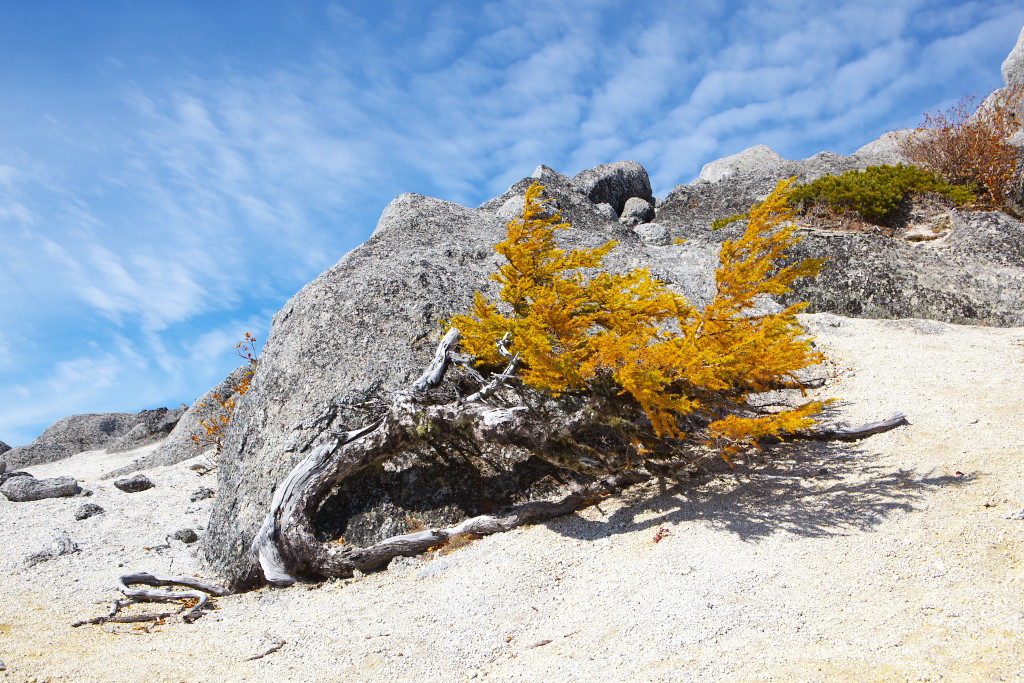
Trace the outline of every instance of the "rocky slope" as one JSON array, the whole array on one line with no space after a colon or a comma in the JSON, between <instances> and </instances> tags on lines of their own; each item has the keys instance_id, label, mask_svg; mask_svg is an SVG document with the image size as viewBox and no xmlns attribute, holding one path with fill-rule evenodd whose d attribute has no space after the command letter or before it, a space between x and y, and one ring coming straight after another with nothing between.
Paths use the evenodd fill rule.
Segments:
<instances>
[{"instance_id":1,"label":"rocky slope","mask_svg":"<svg viewBox=\"0 0 1024 683\"><path fill-rule=\"evenodd\" d=\"M143 451L114 454L97 451L29 469L38 476L72 475L93 496L18 503L0 501L0 661L0 681L124 682L345 680L350 681L577 680L754 681L777 680L1018 680L1024 677L1021 607L1024 597L1024 471L1020 466L1024 403L1015 399L1024 380L1024 328L959 326L931 321L846 319L824 314L803 318L836 365L822 396L839 398L837 418L854 424L905 410L912 425L853 444L808 444L771 448L731 472L694 478L662 490L655 482L570 516L481 540L448 555L392 561L391 569L356 580L251 592L222 599L194 625L173 618L147 631L135 624L71 627L70 623L106 614L119 594L114 588L118 573L134 571L208 576L201 554L173 534L188 527L203 537L212 499L194 495L217 484L190 469L191 461L146 470L156 487L131 495L115 488L102 474L145 456ZM75 513L88 501L106 512L78 520ZM163 604L133 606L127 614L175 610Z\"/></svg>"},{"instance_id":2,"label":"rocky slope","mask_svg":"<svg viewBox=\"0 0 1024 683\"><path fill-rule=\"evenodd\" d=\"M250 392L241 401L225 450L219 481L224 494L215 508L205 548L212 563L232 585L247 585L254 577L249 545L266 511L273 488L304 455L335 430L353 429L368 420L365 404L383 400L413 379L427 362L442 331L441 321L467 307L475 290L495 295L489 276L500 265L491 247L503 237L502 223L517 212L531 178L516 183L508 192L474 209L415 195L400 196L386 209L371 239L299 292L276 317ZM952 214L948 231L942 238L922 243L876 235L822 230L808 231L796 254L831 258L819 281L801 284L790 299L810 301L811 310L872 317L909 317L1000 325L1024 325L1024 225L1006 215L962 212ZM612 237L621 243L606 263L615 272L643 266L700 305L710 298L720 242L737 234L739 228L711 231L709 222L745 209L783 178L795 174L805 179L862 167L891 152L884 141L853 157L825 154L800 162L781 162L758 150L751 164L741 158L710 174L718 180L677 187L657 208L653 222L639 223L644 210L612 220L617 210L649 203L646 171L631 161L589 169L571 180L543 166L536 173L573 227L559 236L566 247L595 246ZM379 521L390 529L409 511L392 507Z\"/></svg>"}]
</instances>

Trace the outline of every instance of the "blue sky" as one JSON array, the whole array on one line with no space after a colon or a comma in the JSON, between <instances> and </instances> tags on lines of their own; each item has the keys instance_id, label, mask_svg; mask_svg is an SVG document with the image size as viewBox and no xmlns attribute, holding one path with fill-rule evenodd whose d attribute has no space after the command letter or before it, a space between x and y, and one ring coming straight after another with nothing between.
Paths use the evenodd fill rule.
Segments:
<instances>
[{"instance_id":1,"label":"blue sky","mask_svg":"<svg viewBox=\"0 0 1024 683\"><path fill-rule=\"evenodd\" d=\"M376 0L372 2L150 2L5 2L0 33L0 439L15 447L29 442L54 420L73 413L127 411L190 403L240 362L231 349L247 330L264 340L272 314L297 290L369 236L384 206L399 193L418 192L473 206L499 194L542 162L568 175L601 163L631 158L648 168L657 197L694 178L706 162L763 143L789 159L825 150L846 154L892 129L914 126L924 112L1002 85L999 68L1024 25L1021 3L926 0L836 3L790 0L749 3L592 0L471 2Z\"/></svg>"}]
</instances>

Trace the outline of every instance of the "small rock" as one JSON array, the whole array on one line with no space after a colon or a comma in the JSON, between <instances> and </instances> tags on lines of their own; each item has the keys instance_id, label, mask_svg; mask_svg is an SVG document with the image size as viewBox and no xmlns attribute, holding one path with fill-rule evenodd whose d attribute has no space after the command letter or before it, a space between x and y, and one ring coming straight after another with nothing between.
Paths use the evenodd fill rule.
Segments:
<instances>
[{"instance_id":1,"label":"small rock","mask_svg":"<svg viewBox=\"0 0 1024 683\"><path fill-rule=\"evenodd\" d=\"M604 202L594 205L597 212L602 215L613 221L618 220L618 216L616 213L615 209L611 204Z\"/></svg>"},{"instance_id":2,"label":"small rock","mask_svg":"<svg viewBox=\"0 0 1024 683\"><path fill-rule=\"evenodd\" d=\"M639 223L645 223L651 221L655 215L653 204L649 200L639 197L631 197L626 202L623 209L622 217L635 217Z\"/></svg>"},{"instance_id":3,"label":"small rock","mask_svg":"<svg viewBox=\"0 0 1024 683\"><path fill-rule=\"evenodd\" d=\"M630 197L650 198L652 195L650 181L647 172L639 163L632 161L621 161L601 165L577 174L572 180L574 186L595 204L609 203L619 215Z\"/></svg>"},{"instance_id":4,"label":"small rock","mask_svg":"<svg viewBox=\"0 0 1024 683\"><path fill-rule=\"evenodd\" d=\"M173 539L181 541L184 543L189 544L196 542L198 540L198 536L194 530L190 528L184 528L175 532L172 537Z\"/></svg>"},{"instance_id":5,"label":"small rock","mask_svg":"<svg viewBox=\"0 0 1024 683\"><path fill-rule=\"evenodd\" d=\"M190 502L196 502L210 498L215 497L215 492L212 488L206 487L200 487L190 495Z\"/></svg>"},{"instance_id":6,"label":"small rock","mask_svg":"<svg viewBox=\"0 0 1024 683\"><path fill-rule=\"evenodd\" d=\"M59 531L52 546L42 551L33 554L26 558L26 566L31 567L36 565L56 558L60 556L78 552L80 549L77 543L64 531Z\"/></svg>"},{"instance_id":7,"label":"small rock","mask_svg":"<svg viewBox=\"0 0 1024 683\"><path fill-rule=\"evenodd\" d=\"M657 223L649 223L638 225L635 230L636 234L646 243L655 246L666 246L670 244L671 240L671 236L665 227Z\"/></svg>"},{"instance_id":8,"label":"small rock","mask_svg":"<svg viewBox=\"0 0 1024 683\"><path fill-rule=\"evenodd\" d=\"M0 490L11 502L26 502L51 498L73 496L82 491L73 477L62 477L43 479L37 479L29 475L21 476L9 477L0 486Z\"/></svg>"},{"instance_id":9,"label":"small rock","mask_svg":"<svg viewBox=\"0 0 1024 683\"><path fill-rule=\"evenodd\" d=\"M94 503L86 503L78 508L75 514L75 519L80 521L105 512L104 508Z\"/></svg>"},{"instance_id":10,"label":"small rock","mask_svg":"<svg viewBox=\"0 0 1024 683\"><path fill-rule=\"evenodd\" d=\"M129 493L134 493L144 491L154 487L154 483L149 478L142 474L138 474L131 477L119 479L114 481L114 486L123 491Z\"/></svg>"},{"instance_id":11,"label":"small rock","mask_svg":"<svg viewBox=\"0 0 1024 683\"><path fill-rule=\"evenodd\" d=\"M0 672L5 671L6 671L6 667L5 663L1 660L0 661Z\"/></svg>"},{"instance_id":12,"label":"small rock","mask_svg":"<svg viewBox=\"0 0 1024 683\"><path fill-rule=\"evenodd\" d=\"M1024 508L1010 513L1006 515L1006 519L1017 520L1024 520Z\"/></svg>"}]
</instances>

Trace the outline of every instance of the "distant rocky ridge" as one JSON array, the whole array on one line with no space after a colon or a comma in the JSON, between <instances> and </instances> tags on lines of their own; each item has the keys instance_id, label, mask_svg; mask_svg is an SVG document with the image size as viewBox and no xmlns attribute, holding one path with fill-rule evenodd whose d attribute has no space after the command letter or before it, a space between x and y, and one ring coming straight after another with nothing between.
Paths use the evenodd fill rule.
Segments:
<instances>
[{"instance_id":1,"label":"distant rocky ridge","mask_svg":"<svg viewBox=\"0 0 1024 683\"><path fill-rule=\"evenodd\" d=\"M210 446L200 446L193 440L193 436L206 434L201 422L211 420L216 412L221 410L221 402L239 398L237 388L250 370L248 364L237 368L223 380L195 401L186 409L182 406L175 424L165 440L152 452L130 464L105 474L105 478L114 478L130 474L139 470L159 466L173 465L198 455Z\"/></svg>"},{"instance_id":2,"label":"distant rocky ridge","mask_svg":"<svg viewBox=\"0 0 1024 683\"><path fill-rule=\"evenodd\" d=\"M10 468L20 467L57 461L84 451L104 448L110 452L124 451L165 439L185 412L185 407L176 409L160 408L153 410L144 410L138 413L113 413L73 415L59 420L49 427L31 444L7 450L0 449L0 458Z\"/></svg>"},{"instance_id":3,"label":"distant rocky ridge","mask_svg":"<svg viewBox=\"0 0 1024 683\"><path fill-rule=\"evenodd\" d=\"M0 467L16 468L57 461L84 451L102 448L111 453L129 451L151 443L162 442L155 450L131 464L108 473L105 477L110 478L126 475L141 469L175 464L196 456L206 448L196 444L191 437L204 432L201 422L210 419L220 408L220 400L238 399L239 395L236 389L250 369L246 364L238 368L189 406L182 405L175 409L161 408L133 413L80 414L63 418L49 427L31 444L13 449L0 441Z\"/></svg>"}]
</instances>

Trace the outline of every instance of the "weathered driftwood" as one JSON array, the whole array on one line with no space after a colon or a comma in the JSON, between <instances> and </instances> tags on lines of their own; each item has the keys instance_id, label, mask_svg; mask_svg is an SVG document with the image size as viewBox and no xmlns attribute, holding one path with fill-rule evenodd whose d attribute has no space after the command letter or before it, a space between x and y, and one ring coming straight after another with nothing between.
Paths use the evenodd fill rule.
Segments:
<instances>
[{"instance_id":1,"label":"weathered driftwood","mask_svg":"<svg viewBox=\"0 0 1024 683\"><path fill-rule=\"evenodd\" d=\"M429 367L411 387L397 396L387 415L367 427L343 434L316 449L293 469L275 492L271 507L253 546L266 581L276 585L290 585L300 577L349 577L354 570L369 571L383 567L394 557L414 555L444 543L455 534L486 535L574 512L602 493L610 493L669 470L678 469L687 463L651 463L647 471L631 469L553 502L533 502L510 509L505 515L475 517L444 529L431 529L389 538L369 547L335 547L320 542L315 536L313 517L322 499L342 480L403 450L427 444L429 439L468 439L479 444L522 447L539 454L555 450L580 415L570 415L558 425L534 415L525 406L495 407L481 402L512 377L518 360L498 342L503 354L510 358L508 368L480 391L460 402L429 406L423 401L428 391L441 383L460 336L453 328L442 340ZM854 440L907 423L902 413L884 421L849 429L827 430L790 435L794 438ZM576 467L597 473L582 457Z\"/></svg>"},{"instance_id":2,"label":"weathered driftwood","mask_svg":"<svg viewBox=\"0 0 1024 683\"><path fill-rule=\"evenodd\" d=\"M136 600L153 601L165 601L185 599L194 599L198 602L190 611L183 616L183 620L188 622L194 621L208 602L209 595L222 596L230 594L227 590L198 580L190 577L176 576L158 576L143 572L120 576L119 582L119 590L128 597ZM196 590L171 591L137 588L130 588L135 584L143 584L153 586L184 586Z\"/></svg>"},{"instance_id":3,"label":"weathered driftwood","mask_svg":"<svg viewBox=\"0 0 1024 683\"><path fill-rule=\"evenodd\" d=\"M206 583L190 577L174 576L156 576L145 572L120 576L119 588L129 599L125 601L118 600L114 602L110 611L107 615L97 617L72 623L72 628L84 625L100 625L106 623L135 623L158 622L190 610L181 618L189 624L198 618L201 610L208 604L208 594L218 596L230 595L230 591ZM197 603L190 608L186 602L177 612L123 615L118 614L122 608L135 602L160 601L170 601L179 599L194 599ZM198 589L193 591L166 591L132 588L128 586L139 583L154 586L183 586Z\"/></svg>"},{"instance_id":4,"label":"weathered driftwood","mask_svg":"<svg viewBox=\"0 0 1024 683\"><path fill-rule=\"evenodd\" d=\"M395 538L374 549L330 547L316 540L312 518L319 504L335 485L347 477L398 452L426 444L429 438L469 439L478 443L522 447L541 452L557 437L560 427L529 413L525 407L504 408L470 402L426 406L420 398L443 379L446 363L439 351L427 372L410 389L398 394L388 414L368 427L341 435L317 448L295 467L276 491L268 514L254 542L254 550L266 580L275 585L293 584L299 576L327 577L351 575L353 571L377 568L395 556L413 554L439 544L454 533L492 533L514 527L535 519L556 516L580 507L576 501L528 504L504 517L474 518L461 531L432 530ZM460 338L457 330L450 331L440 345L445 349L452 349Z\"/></svg>"},{"instance_id":5,"label":"weathered driftwood","mask_svg":"<svg viewBox=\"0 0 1024 683\"><path fill-rule=\"evenodd\" d=\"M830 430L812 430L793 434L788 438L807 440L834 441L834 440L851 441L862 439L869 436L892 430L897 427L910 424L905 414L897 413L887 419L869 423L855 427Z\"/></svg>"},{"instance_id":6,"label":"weathered driftwood","mask_svg":"<svg viewBox=\"0 0 1024 683\"><path fill-rule=\"evenodd\" d=\"M444 529L433 529L391 537L369 547L344 549L344 557L357 569L366 572L386 566L394 557L417 555L433 547L444 545L454 536L471 534L481 536L508 531L528 523L543 521L568 514L599 501L604 497L618 492L631 485L649 479L651 475L637 470L629 470L570 494L557 501L536 501L513 507L501 516L484 515L471 518Z\"/></svg>"},{"instance_id":7,"label":"weathered driftwood","mask_svg":"<svg viewBox=\"0 0 1024 683\"><path fill-rule=\"evenodd\" d=\"M524 448L537 455L558 451L574 427L588 422L586 407L555 421L540 417L525 406L497 407L483 403L513 377L519 360L499 341L499 348L509 360L507 368L466 399L447 404L431 404L427 401L430 390L440 385L451 362L466 366L467 359L454 352L462 335L453 328L442 339L430 364L410 387L397 395L385 415L362 428L347 432L331 432L333 438L317 447L290 472L276 489L268 513L254 541L252 550L267 583L288 586L302 577L317 578L350 576L356 569L365 572L384 567L394 557L417 555L460 534L486 535L510 530L519 526L568 514L638 482L678 471L693 464L682 460L647 461L641 469L629 468L574 491L557 501L536 501L513 507L502 514L477 516L444 529L430 529L392 537L368 547L333 547L316 539L313 517L319 505L337 484L365 468L403 451L428 445L434 440ZM197 599L197 604L184 618L193 621L207 601L207 595L226 595L222 589L185 577L156 577L145 573L122 576L121 591L138 600ZM909 423L901 413L889 419L847 429L813 431L788 435L786 439L856 440ZM591 459L580 457L573 467L600 476L602 453L583 447ZM177 592L127 588L136 582L156 586L181 585L198 590Z\"/></svg>"}]
</instances>

